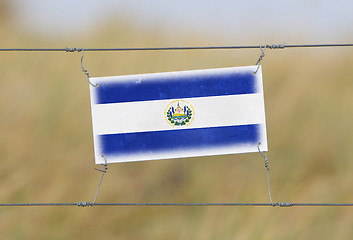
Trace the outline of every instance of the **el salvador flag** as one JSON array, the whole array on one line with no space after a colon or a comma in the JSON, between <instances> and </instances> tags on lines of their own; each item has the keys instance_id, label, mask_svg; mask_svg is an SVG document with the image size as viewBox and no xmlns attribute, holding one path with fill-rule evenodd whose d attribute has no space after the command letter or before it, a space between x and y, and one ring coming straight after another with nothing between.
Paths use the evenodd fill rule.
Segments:
<instances>
[{"instance_id":1,"label":"el salvador flag","mask_svg":"<svg viewBox=\"0 0 353 240\"><path fill-rule=\"evenodd\" d=\"M201 156L254 152L258 151L257 144L261 141L261 150L267 151L267 144L262 75L261 69L254 75L257 65L247 67L240 67L174 72L94 78L89 79L94 84L98 84L98 87L90 86L95 155L96 164L104 163L103 153L109 163L148 160L179 158Z\"/></svg>"}]
</instances>

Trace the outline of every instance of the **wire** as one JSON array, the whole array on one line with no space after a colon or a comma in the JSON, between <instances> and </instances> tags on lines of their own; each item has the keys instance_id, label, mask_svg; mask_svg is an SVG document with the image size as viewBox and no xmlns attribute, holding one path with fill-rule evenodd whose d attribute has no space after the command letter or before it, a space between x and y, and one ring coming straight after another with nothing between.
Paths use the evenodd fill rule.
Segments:
<instances>
[{"instance_id":1,"label":"wire","mask_svg":"<svg viewBox=\"0 0 353 240\"><path fill-rule=\"evenodd\" d=\"M268 192L269 198L272 205L274 205L272 200L270 187L270 183L269 170L270 172L269 166L269 162L267 156L265 152L261 152L260 148L261 142L258 142L257 147L260 154L265 160L265 165L267 178Z\"/></svg>"},{"instance_id":2,"label":"wire","mask_svg":"<svg viewBox=\"0 0 353 240\"><path fill-rule=\"evenodd\" d=\"M148 47L144 48L140 47L134 48L67 48L8 48L1 48L0 51L7 52L17 51L20 52L62 52L60 51L67 52L81 52L82 50L86 51L160 51L183 50L210 50L243 49L251 49L266 48L273 49L296 48L306 48L329 47L353 47L353 43L343 44L339 44L335 43L333 44L301 44L289 45L283 44L261 45L237 46L207 46L185 47Z\"/></svg>"},{"instance_id":3,"label":"wire","mask_svg":"<svg viewBox=\"0 0 353 240\"><path fill-rule=\"evenodd\" d=\"M92 206L90 207L97 206L182 206L198 206L202 207L213 206L228 206L237 207L235 206L244 207L256 206L269 207L277 207L275 206L282 207L344 207L353 206L353 203L294 203L290 202L276 203L273 204L269 203L100 203L80 202L75 203L6 203L0 204L0 207L26 207L33 206L31 207L44 206L77 206L81 207Z\"/></svg>"},{"instance_id":4,"label":"wire","mask_svg":"<svg viewBox=\"0 0 353 240\"><path fill-rule=\"evenodd\" d=\"M4 204L0 204L0 206L77 206L77 203L2 203Z\"/></svg>"},{"instance_id":5,"label":"wire","mask_svg":"<svg viewBox=\"0 0 353 240\"><path fill-rule=\"evenodd\" d=\"M102 182L104 176L107 171L108 167L108 165L107 160L104 154L100 155L104 158L105 163L103 164L104 168L104 170L103 170L96 168L94 168L98 171L102 172L102 174L100 180L100 181L96 190L96 191L93 203L92 204L92 205L96 205L95 204L97 198L98 192Z\"/></svg>"},{"instance_id":6,"label":"wire","mask_svg":"<svg viewBox=\"0 0 353 240\"><path fill-rule=\"evenodd\" d=\"M102 206L266 206L277 207L275 206L283 207L304 206L353 206L353 203L290 203L285 202L283 203L273 203L275 204L269 203L95 203L95 205Z\"/></svg>"}]
</instances>

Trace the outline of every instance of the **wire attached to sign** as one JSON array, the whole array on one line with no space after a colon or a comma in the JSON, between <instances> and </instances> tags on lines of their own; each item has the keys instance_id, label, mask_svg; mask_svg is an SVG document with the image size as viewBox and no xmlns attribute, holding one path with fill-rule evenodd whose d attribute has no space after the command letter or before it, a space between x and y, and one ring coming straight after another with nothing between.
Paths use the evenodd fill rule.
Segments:
<instances>
[{"instance_id":1,"label":"wire attached to sign","mask_svg":"<svg viewBox=\"0 0 353 240\"><path fill-rule=\"evenodd\" d=\"M104 167L104 169L103 170L96 168L94 168L98 171L102 172L102 175L98 186L96 192L93 203L90 205L92 206L96 205L95 204L99 189L104 176L107 171L108 167L108 164L106 158L104 154L102 154L102 156L104 159L105 163L101 165L105 166Z\"/></svg>"},{"instance_id":2,"label":"wire attached to sign","mask_svg":"<svg viewBox=\"0 0 353 240\"><path fill-rule=\"evenodd\" d=\"M273 206L276 206L276 204L274 204L272 200L270 186L269 172L270 168L269 170L269 164L268 159L265 152L261 152L259 147L261 144L261 142L259 142L257 146L258 150L261 155L265 160L265 165L267 176L268 192L269 197L270 201Z\"/></svg>"},{"instance_id":3,"label":"wire attached to sign","mask_svg":"<svg viewBox=\"0 0 353 240\"><path fill-rule=\"evenodd\" d=\"M264 48L263 50L261 46L260 48L261 52L262 52L258 60L255 65L257 65L257 68L253 73L254 76L258 71L260 67L260 63L265 55L265 51L267 47L267 44Z\"/></svg>"},{"instance_id":4,"label":"wire attached to sign","mask_svg":"<svg viewBox=\"0 0 353 240\"><path fill-rule=\"evenodd\" d=\"M124 48L85 48L84 51L172 51L177 50L175 51L186 50L219 50L242 49L256 49L267 46L267 48L272 49L297 48L311 48L334 47L353 47L353 43L330 43L328 44L288 44L290 45L282 44L260 45L234 46L206 46L184 47L146 47ZM69 48L64 48L0 48L0 52L51 52L62 52L60 51L72 52L79 51L80 48Z\"/></svg>"},{"instance_id":5,"label":"wire attached to sign","mask_svg":"<svg viewBox=\"0 0 353 240\"><path fill-rule=\"evenodd\" d=\"M94 87L98 87L100 85L98 84L93 84L90 80L90 76L87 70L84 68L83 63L84 54L84 50L82 47L81 52L82 50L81 63L81 67L83 72L87 77L87 79L90 85Z\"/></svg>"},{"instance_id":6,"label":"wire attached to sign","mask_svg":"<svg viewBox=\"0 0 353 240\"><path fill-rule=\"evenodd\" d=\"M271 49L284 49L286 46L284 42L283 44L279 44L265 45L264 47L260 46L259 47L261 51L261 54L258 60L255 65L257 65L257 68L253 73L254 76L258 71L260 67L260 63L265 55L265 52L266 48Z\"/></svg>"}]
</instances>

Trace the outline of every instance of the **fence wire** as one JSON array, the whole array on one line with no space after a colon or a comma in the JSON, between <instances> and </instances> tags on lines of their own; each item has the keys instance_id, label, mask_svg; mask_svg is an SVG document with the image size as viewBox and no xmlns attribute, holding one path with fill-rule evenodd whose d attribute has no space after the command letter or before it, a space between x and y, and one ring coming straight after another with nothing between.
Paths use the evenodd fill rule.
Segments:
<instances>
[{"instance_id":1,"label":"fence wire","mask_svg":"<svg viewBox=\"0 0 353 240\"><path fill-rule=\"evenodd\" d=\"M158 206L183 207L190 207L194 206L205 207L215 206L224 207L281 207L353 207L353 203L298 203L288 202L266 203L101 203L79 202L74 203L4 203L0 204L0 207L41 207L64 206L91 207L100 206L137 206L135 207L141 206L160 207Z\"/></svg>"},{"instance_id":2,"label":"fence wire","mask_svg":"<svg viewBox=\"0 0 353 240\"><path fill-rule=\"evenodd\" d=\"M353 47L353 43L331 43L327 44L275 44L263 45L223 46L205 46L183 47L147 47L125 48L72 48L68 47L64 48L0 48L0 51L5 52L77 52L86 51L84 52L91 51L162 51L185 50L214 50L247 49L257 49L261 48L272 49L298 48L309 48L332 47Z\"/></svg>"}]
</instances>

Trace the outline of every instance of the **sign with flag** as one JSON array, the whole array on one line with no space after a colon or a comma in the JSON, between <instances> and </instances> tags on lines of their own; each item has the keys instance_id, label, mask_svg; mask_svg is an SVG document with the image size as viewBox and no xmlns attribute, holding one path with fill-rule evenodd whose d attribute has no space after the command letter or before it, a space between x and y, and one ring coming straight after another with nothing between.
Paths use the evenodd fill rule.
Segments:
<instances>
[{"instance_id":1,"label":"sign with flag","mask_svg":"<svg viewBox=\"0 0 353 240\"><path fill-rule=\"evenodd\" d=\"M256 152L258 143L261 142L261 150L267 151L267 144L262 75L261 69L254 75L257 66L227 68L148 74L93 78L89 80L94 84L98 84L98 87L90 86L92 116L96 165L104 163L103 153L109 163L148 160L179 158L202 156Z\"/></svg>"}]
</instances>

